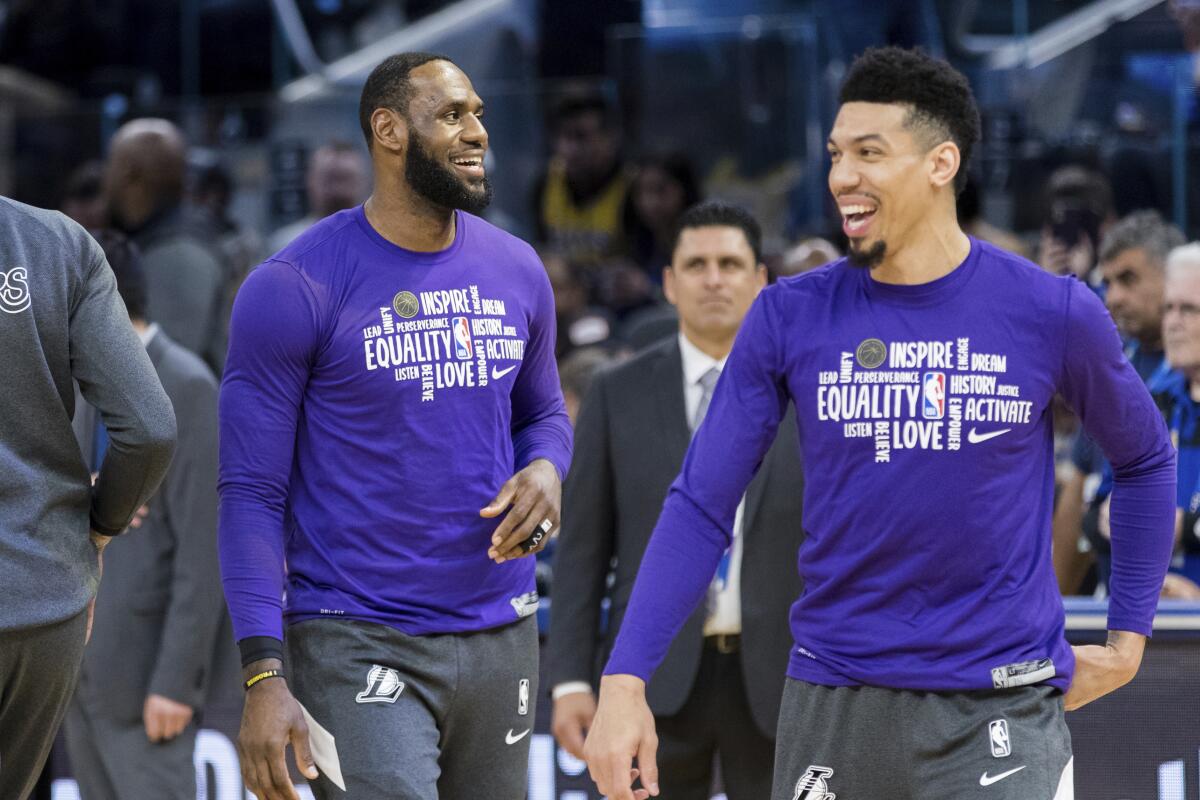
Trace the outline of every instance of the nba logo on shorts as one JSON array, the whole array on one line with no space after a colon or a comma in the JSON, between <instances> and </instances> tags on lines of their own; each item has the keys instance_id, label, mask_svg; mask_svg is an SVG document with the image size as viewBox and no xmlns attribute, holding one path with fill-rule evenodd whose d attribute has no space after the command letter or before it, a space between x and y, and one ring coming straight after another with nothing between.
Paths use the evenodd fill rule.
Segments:
<instances>
[{"instance_id":1,"label":"nba logo on shorts","mask_svg":"<svg viewBox=\"0 0 1200 800\"><path fill-rule=\"evenodd\" d=\"M925 372L922 378L922 414L924 419L943 419L945 412L945 374L941 372Z\"/></svg>"},{"instance_id":2,"label":"nba logo on shorts","mask_svg":"<svg viewBox=\"0 0 1200 800\"><path fill-rule=\"evenodd\" d=\"M473 356L472 340L467 317L454 317L452 320L452 326L456 358L460 360L470 360Z\"/></svg>"},{"instance_id":3,"label":"nba logo on shorts","mask_svg":"<svg viewBox=\"0 0 1200 800\"><path fill-rule=\"evenodd\" d=\"M999 758L1007 757L1011 755L1011 743L1007 721L1003 719L999 719L991 722L989 726L991 753L994 757Z\"/></svg>"}]
</instances>

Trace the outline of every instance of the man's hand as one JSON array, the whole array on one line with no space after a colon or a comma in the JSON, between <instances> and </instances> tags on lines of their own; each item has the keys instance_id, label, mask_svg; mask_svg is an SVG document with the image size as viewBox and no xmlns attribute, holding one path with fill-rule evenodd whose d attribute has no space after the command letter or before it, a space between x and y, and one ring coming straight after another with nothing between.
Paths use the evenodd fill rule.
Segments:
<instances>
[{"instance_id":1,"label":"man's hand","mask_svg":"<svg viewBox=\"0 0 1200 800\"><path fill-rule=\"evenodd\" d=\"M285 749L289 741L293 746L297 768L307 779L314 780L318 773L310 750L308 730L299 704L291 694L285 680L281 678L269 678L259 682L247 690L237 747L245 786L261 800L300 800L286 768ZM244 668L243 675L245 681L266 670L282 668L279 659L262 659Z\"/></svg>"},{"instance_id":2,"label":"man's hand","mask_svg":"<svg viewBox=\"0 0 1200 800\"><path fill-rule=\"evenodd\" d=\"M1060 275L1074 275L1081 280L1085 280L1094 266L1095 251L1089 235L1083 235L1074 246L1068 246L1055 237L1048 226L1043 228L1038 249L1038 262L1046 271Z\"/></svg>"},{"instance_id":3,"label":"man's hand","mask_svg":"<svg viewBox=\"0 0 1200 800\"><path fill-rule=\"evenodd\" d=\"M1200 586L1184 576L1174 573L1168 573L1165 577L1161 597L1165 599L1192 601L1200 601Z\"/></svg>"},{"instance_id":4,"label":"man's hand","mask_svg":"<svg viewBox=\"0 0 1200 800\"><path fill-rule=\"evenodd\" d=\"M584 743L587 730L591 728L596 712L596 699L591 691L579 691L564 695L553 701L552 722L552 732L559 745L570 754L580 759L584 759Z\"/></svg>"},{"instance_id":5,"label":"man's hand","mask_svg":"<svg viewBox=\"0 0 1200 800\"><path fill-rule=\"evenodd\" d=\"M1147 637L1135 633L1123 631L1110 631L1107 643L1103 646L1094 645L1076 646L1072 648L1076 659L1076 667L1073 680L1064 700L1066 710L1073 711L1121 687L1133 679L1139 669Z\"/></svg>"},{"instance_id":6,"label":"man's hand","mask_svg":"<svg viewBox=\"0 0 1200 800\"><path fill-rule=\"evenodd\" d=\"M591 776L601 793L611 800L640 800L659 795L658 776L656 757L658 743L653 717L645 699L645 682L633 675L607 675L601 679L599 705L584 747L584 755ZM640 774L645 788L634 790L630 787ZM632 760L636 755L639 768L633 768Z\"/></svg>"},{"instance_id":7,"label":"man's hand","mask_svg":"<svg viewBox=\"0 0 1200 800\"><path fill-rule=\"evenodd\" d=\"M149 507L147 503L138 508L131 520L128 527L131 529L139 529L149 514Z\"/></svg>"},{"instance_id":8,"label":"man's hand","mask_svg":"<svg viewBox=\"0 0 1200 800\"><path fill-rule=\"evenodd\" d=\"M1105 540L1111 540L1110 513L1110 506L1111 496L1106 498L1102 501L1097 518L1097 526L1098 532Z\"/></svg>"},{"instance_id":9,"label":"man's hand","mask_svg":"<svg viewBox=\"0 0 1200 800\"><path fill-rule=\"evenodd\" d=\"M93 530L89 532L91 544L96 548L98 563L98 581L102 578L103 570L103 551L113 537L100 534ZM85 637L85 646L89 643L93 627L96 597L94 594L87 607L87 621Z\"/></svg>"},{"instance_id":10,"label":"man's hand","mask_svg":"<svg viewBox=\"0 0 1200 800\"><path fill-rule=\"evenodd\" d=\"M544 548L552 532L559 526L561 503L561 483L554 465L546 459L537 459L509 479L502 487L491 503L480 511L481 517L494 518L509 510L494 533L487 556L497 563L538 552ZM526 550L522 543L532 537L545 519L551 523L551 528Z\"/></svg>"},{"instance_id":11,"label":"man's hand","mask_svg":"<svg viewBox=\"0 0 1200 800\"><path fill-rule=\"evenodd\" d=\"M190 706L180 703L158 694L149 694L144 702L143 720L147 738L154 743L169 741L179 735L186 727L193 717L193 710Z\"/></svg>"}]
</instances>

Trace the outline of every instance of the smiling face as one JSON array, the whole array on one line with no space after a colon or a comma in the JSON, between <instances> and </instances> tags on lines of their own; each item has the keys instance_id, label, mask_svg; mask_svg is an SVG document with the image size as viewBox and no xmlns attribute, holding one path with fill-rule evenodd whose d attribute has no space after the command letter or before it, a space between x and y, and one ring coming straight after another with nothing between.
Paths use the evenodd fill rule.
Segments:
<instances>
[{"instance_id":1,"label":"smiling face","mask_svg":"<svg viewBox=\"0 0 1200 800\"><path fill-rule=\"evenodd\" d=\"M411 96L407 114L408 144L405 160L405 178L413 190L437 206L462 209L472 213L480 213L492 199L492 189L485 172L484 159L488 145L488 135L482 123L483 104L466 75L453 64L443 61L431 61L410 72Z\"/></svg>"},{"instance_id":2,"label":"smiling face","mask_svg":"<svg viewBox=\"0 0 1200 800\"><path fill-rule=\"evenodd\" d=\"M953 178L959 168L958 146L909 120L910 107L899 104L849 102L841 106L827 144L832 163L829 174L829 186L843 219L843 231L849 240L851 261L861 266L877 267L887 254L903 248L921 222L936 213L942 213L938 198L949 191L950 210L953 214Z\"/></svg>"},{"instance_id":3,"label":"smiling face","mask_svg":"<svg viewBox=\"0 0 1200 800\"><path fill-rule=\"evenodd\" d=\"M682 331L693 341L731 341L754 299L766 283L766 269L758 263L743 231L738 227L721 225L683 229L672 256L672 264L664 270L664 291L668 300L678 309Z\"/></svg>"}]
</instances>

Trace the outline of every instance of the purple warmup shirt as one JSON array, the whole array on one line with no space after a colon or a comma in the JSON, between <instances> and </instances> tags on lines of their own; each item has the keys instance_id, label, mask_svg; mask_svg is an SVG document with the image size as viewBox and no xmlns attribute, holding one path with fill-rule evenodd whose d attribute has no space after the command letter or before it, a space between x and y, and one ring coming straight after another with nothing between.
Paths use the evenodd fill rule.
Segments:
<instances>
[{"instance_id":1,"label":"purple warmup shirt","mask_svg":"<svg viewBox=\"0 0 1200 800\"><path fill-rule=\"evenodd\" d=\"M469 631L502 625L534 612L537 601L532 557L495 565L486 554L499 519L478 516L508 478L538 457L550 460L562 476L570 464L571 436L554 360L555 315L551 287L537 255L527 244L472 215L457 212L455 242L443 252L420 253L404 250L376 233L359 207L327 217L250 274L236 301L220 402L220 546L223 581L237 639L263 635L281 639L285 564L287 621L325 617L381 622L411 634Z\"/></svg>"},{"instance_id":2,"label":"purple warmup shirt","mask_svg":"<svg viewBox=\"0 0 1200 800\"><path fill-rule=\"evenodd\" d=\"M670 640L702 597L728 541L738 500L767 450L789 399L796 407L805 472L805 540L798 557L805 590L790 612L795 645L787 674L810 683L959 691L1047 682L1065 690L1075 665L1064 635L1064 613L1052 567L1050 525L1053 506L1052 398L1059 392L1075 410L1116 470L1111 514L1113 566L1108 628L1148 634L1172 547L1175 459L1162 419L1138 376L1123 356L1116 329L1101 302L1082 282L1055 276L986 243L973 240L965 262L942 279L914 287L883 284L843 260L766 288L751 308L648 547L607 672L649 677L663 657Z\"/></svg>"}]
</instances>

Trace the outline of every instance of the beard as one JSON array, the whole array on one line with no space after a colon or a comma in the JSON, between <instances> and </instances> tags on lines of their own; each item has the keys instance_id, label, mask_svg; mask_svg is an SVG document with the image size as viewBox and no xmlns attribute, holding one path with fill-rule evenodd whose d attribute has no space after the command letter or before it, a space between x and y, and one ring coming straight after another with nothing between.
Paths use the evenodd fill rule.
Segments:
<instances>
[{"instance_id":1,"label":"beard","mask_svg":"<svg viewBox=\"0 0 1200 800\"><path fill-rule=\"evenodd\" d=\"M851 240L849 245L848 260L851 265L862 268L873 269L881 264L886 254L886 242L881 240L868 247L862 247Z\"/></svg>"},{"instance_id":2,"label":"beard","mask_svg":"<svg viewBox=\"0 0 1200 800\"><path fill-rule=\"evenodd\" d=\"M443 208L458 209L477 215L487 207L492 199L493 189L486 177L479 182L469 183L456 175L451 169L434 158L418 136L411 134L405 168L405 178L413 190L430 202Z\"/></svg>"}]
</instances>

